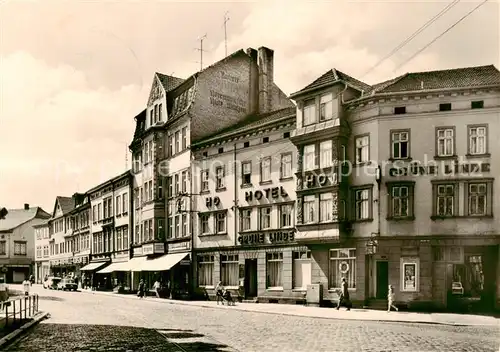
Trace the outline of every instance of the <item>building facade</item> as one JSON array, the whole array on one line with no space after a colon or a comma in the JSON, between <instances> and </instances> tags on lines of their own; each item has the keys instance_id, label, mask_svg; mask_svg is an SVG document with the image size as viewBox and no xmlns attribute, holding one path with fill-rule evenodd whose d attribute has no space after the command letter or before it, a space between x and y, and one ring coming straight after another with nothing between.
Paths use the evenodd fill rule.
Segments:
<instances>
[{"instance_id":1,"label":"building facade","mask_svg":"<svg viewBox=\"0 0 500 352\"><path fill-rule=\"evenodd\" d=\"M35 237L35 261L34 274L36 283L41 284L44 280L45 277L50 276L50 265L49 244L50 240L49 227L48 220L36 225L33 225Z\"/></svg>"},{"instance_id":2,"label":"building facade","mask_svg":"<svg viewBox=\"0 0 500 352\"><path fill-rule=\"evenodd\" d=\"M196 205L197 220L193 222L197 273L196 286L213 296L215 287L220 280L226 288L237 291L238 295L248 300L272 301L276 300L301 299L311 278L309 272L301 269L307 267L307 248L299 246L295 239L295 181L296 149L288 137L295 127L295 108L286 108L273 113L263 114L257 119L253 117L216 135L197 142L192 148L195 152L193 174L199 175L198 182L193 183L194 191L198 195Z\"/></svg>"},{"instance_id":3,"label":"building facade","mask_svg":"<svg viewBox=\"0 0 500 352\"><path fill-rule=\"evenodd\" d=\"M89 263L90 259L91 238L90 223L90 199L88 194L77 193L73 195L74 207L69 213L71 231L71 235L67 237L69 238L72 256L69 260L70 264L73 264L72 272L76 277L81 277L82 273L81 269Z\"/></svg>"},{"instance_id":4,"label":"building facade","mask_svg":"<svg viewBox=\"0 0 500 352\"><path fill-rule=\"evenodd\" d=\"M34 273L35 252L35 231L33 226L44 222L50 215L39 207L30 207L29 204L25 204L23 209L9 209L7 214L4 219L0 219L0 275L4 277L6 283L20 283Z\"/></svg>"},{"instance_id":5,"label":"building facade","mask_svg":"<svg viewBox=\"0 0 500 352\"><path fill-rule=\"evenodd\" d=\"M98 289L110 290L119 285L124 286L130 286L130 276L128 268L123 267L130 257L130 233L133 217L130 211L130 196L132 188L132 176L129 170L93 188L87 192L90 198L91 228L90 263L81 269L85 274L85 284Z\"/></svg>"},{"instance_id":6,"label":"building facade","mask_svg":"<svg viewBox=\"0 0 500 352\"><path fill-rule=\"evenodd\" d=\"M499 224L494 215L499 205L494 202L493 194L498 186L494 179L498 172L494 152L496 143L489 132L498 128L500 74L494 66L407 74L371 87L336 70L331 70L304 89L292 95L297 102L297 130L292 139L299 148L302 162L297 166L304 182L297 181L298 204L302 201L302 218L297 218L297 233L312 227L308 223L321 222L321 199L311 198L309 189L323 179L322 162L330 152L337 171L337 201L332 204L338 215L338 236L317 247L309 238L305 242L312 250L314 281L323 283L323 298L334 300L341 276L347 278L352 299L368 304L372 301L386 298L388 285L394 285L397 299L410 305L431 304L443 307L453 304L452 287L463 287L463 297L477 298L486 310L497 304L500 295ZM316 136L329 127L328 140L333 136L333 153L328 144ZM325 115L332 91L334 106L333 124ZM307 174L313 168L313 176Z\"/></svg>"}]
</instances>

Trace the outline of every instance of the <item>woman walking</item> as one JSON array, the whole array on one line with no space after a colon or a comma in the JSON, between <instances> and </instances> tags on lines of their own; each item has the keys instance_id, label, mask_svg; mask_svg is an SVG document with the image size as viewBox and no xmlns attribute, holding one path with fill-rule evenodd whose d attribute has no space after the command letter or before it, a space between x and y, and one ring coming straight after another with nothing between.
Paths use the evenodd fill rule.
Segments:
<instances>
[{"instance_id":1,"label":"woman walking","mask_svg":"<svg viewBox=\"0 0 500 352\"><path fill-rule=\"evenodd\" d=\"M139 283L138 292L137 294L140 299L142 299L145 295L145 288L144 281L141 279Z\"/></svg>"},{"instance_id":2,"label":"woman walking","mask_svg":"<svg viewBox=\"0 0 500 352\"><path fill-rule=\"evenodd\" d=\"M394 289L392 285L389 285L388 290L388 310L386 311L390 312L391 310L391 308L394 308L397 312L398 310L398 309L394 304L395 300L395 296Z\"/></svg>"}]
</instances>

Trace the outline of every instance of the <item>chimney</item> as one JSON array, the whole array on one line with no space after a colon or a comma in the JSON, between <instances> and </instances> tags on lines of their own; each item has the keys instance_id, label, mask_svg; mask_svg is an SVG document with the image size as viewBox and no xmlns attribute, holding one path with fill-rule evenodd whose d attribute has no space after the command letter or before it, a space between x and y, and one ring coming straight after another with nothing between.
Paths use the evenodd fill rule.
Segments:
<instances>
[{"instance_id":1,"label":"chimney","mask_svg":"<svg viewBox=\"0 0 500 352\"><path fill-rule=\"evenodd\" d=\"M24 210L29 210L30 207L28 203L25 203L24 206Z\"/></svg>"},{"instance_id":2,"label":"chimney","mask_svg":"<svg viewBox=\"0 0 500 352\"><path fill-rule=\"evenodd\" d=\"M260 47L258 50L259 81L259 113L265 113L270 112L272 108L272 92L274 77L273 78L274 70L274 51L266 47Z\"/></svg>"},{"instance_id":3,"label":"chimney","mask_svg":"<svg viewBox=\"0 0 500 352\"><path fill-rule=\"evenodd\" d=\"M257 50L252 48L248 48L245 53L251 58L250 71L250 75L249 82L250 80L249 95L249 114L257 114L259 111L259 77L258 58L258 54Z\"/></svg>"}]
</instances>

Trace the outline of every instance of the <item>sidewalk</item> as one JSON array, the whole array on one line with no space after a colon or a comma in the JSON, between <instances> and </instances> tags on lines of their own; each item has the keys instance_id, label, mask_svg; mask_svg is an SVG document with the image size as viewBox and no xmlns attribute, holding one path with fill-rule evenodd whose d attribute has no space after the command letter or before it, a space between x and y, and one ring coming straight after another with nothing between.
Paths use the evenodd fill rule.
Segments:
<instances>
[{"instance_id":1,"label":"sidewalk","mask_svg":"<svg viewBox=\"0 0 500 352\"><path fill-rule=\"evenodd\" d=\"M165 299L161 299L154 297L147 297L144 301L149 301L168 304L173 304L216 309L229 309L242 311L295 316L328 319L358 320L391 322L412 323L437 324L459 326L496 326L500 327L500 319L488 316L444 313L391 312L363 309L352 309L346 312L345 307L338 311L332 308L326 308L310 307L297 305L277 304L255 303L238 303L234 306L218 305L213 301L185 301ZM109 292L81 290L82 293L113 296L125 299L139 299L134 295L126 295Z\"/></svg>"}]
</instances>

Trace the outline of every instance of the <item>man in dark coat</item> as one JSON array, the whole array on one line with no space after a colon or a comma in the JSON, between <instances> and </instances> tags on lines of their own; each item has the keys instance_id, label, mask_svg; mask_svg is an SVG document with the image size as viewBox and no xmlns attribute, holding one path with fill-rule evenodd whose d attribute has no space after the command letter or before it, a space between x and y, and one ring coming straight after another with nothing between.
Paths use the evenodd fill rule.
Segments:
<instances>
[{"instance_id":1,"label":"man in dark coat","mask_svg":"<svg viewBox=\"0 0 500 352\"><path fill-rule=\"evenodd\" d=\"M349 311L351 306L351 304L348 289L348 285L345 278L342 278L341 290L338 302L336 309L339 310L340 306L343 305L345 306L347 311Z\"/></svg>"}]
</instances>

